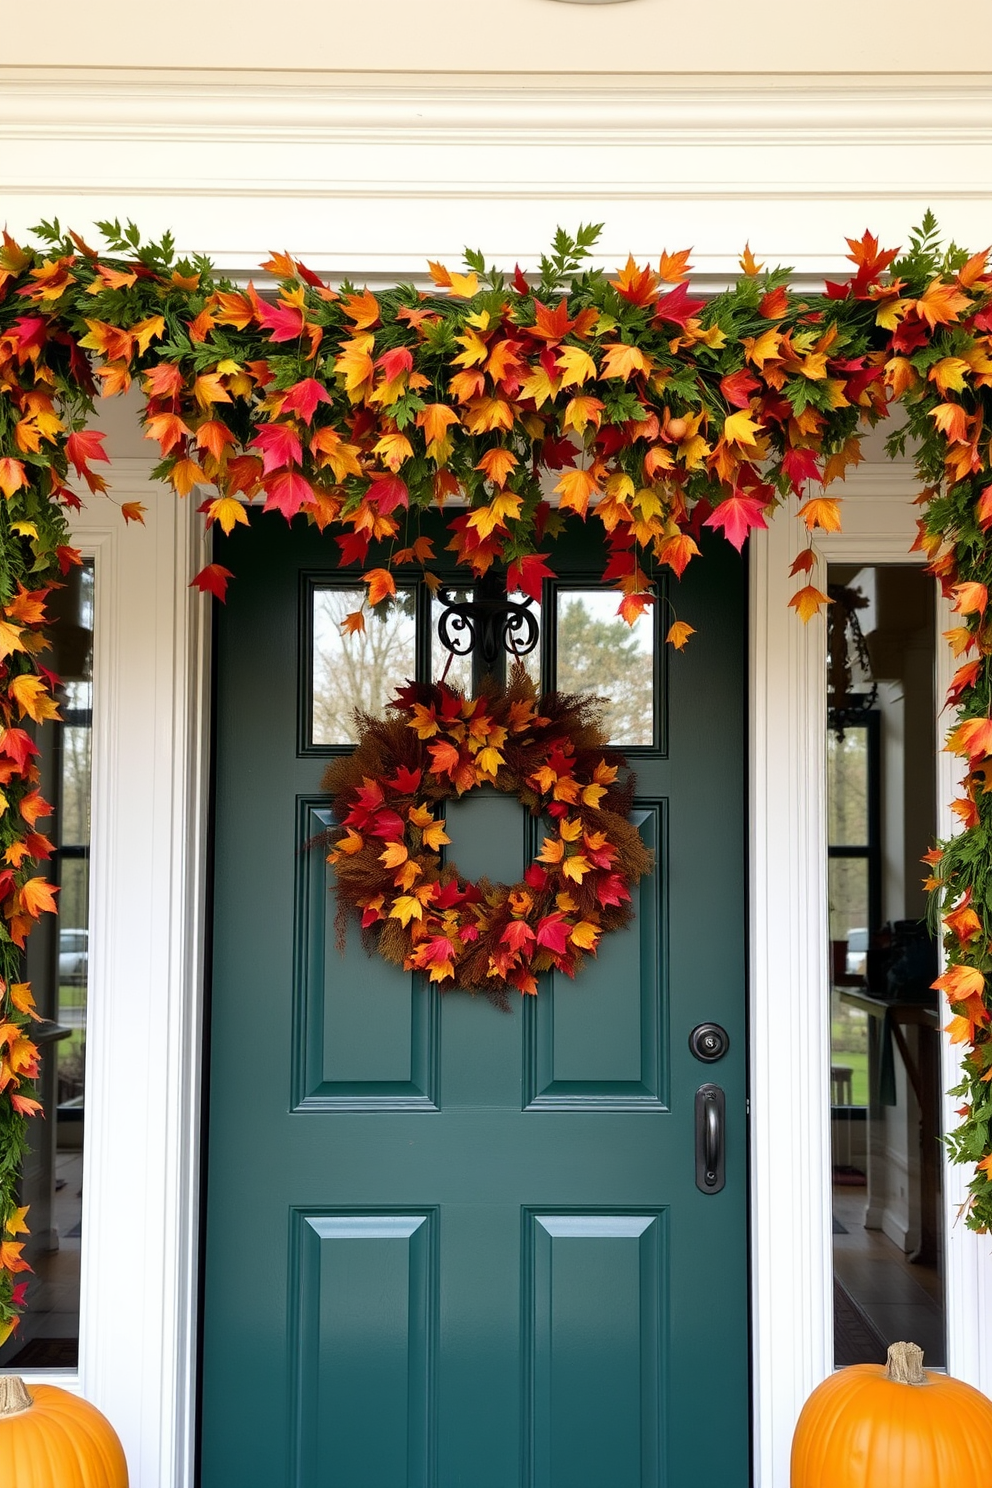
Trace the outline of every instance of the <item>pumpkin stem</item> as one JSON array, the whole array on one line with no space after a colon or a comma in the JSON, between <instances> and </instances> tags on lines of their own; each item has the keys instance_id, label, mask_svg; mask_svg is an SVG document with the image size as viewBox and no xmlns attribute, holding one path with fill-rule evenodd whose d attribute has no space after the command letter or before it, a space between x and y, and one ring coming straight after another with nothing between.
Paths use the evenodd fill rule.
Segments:
<instances>
[{"instance_id":1,"label":"pumpkin stem","mask_svg":"<svg viewBox=\"0 0 992 1488\"><path fill-rule=\"evenodd\" d=\"M886 1376L890 1381L914 1385L928 1384L928 1378L923 1367L923 1350L916 1344L909 1342L897 1342L889 1346L887 1354Z\"/></svg>"},{"instance_id":2,"label":"pumpkin stem","mask_svg":"<svg viewBox=\"0 0 992 1488\"><path fill-rule=\"evenodd\" d=\"M0 1418L15 1415L30 1409L33 1404L33 1398L21 1378L15 1375L0 1375Z\"/></svg>"}]
</instances>

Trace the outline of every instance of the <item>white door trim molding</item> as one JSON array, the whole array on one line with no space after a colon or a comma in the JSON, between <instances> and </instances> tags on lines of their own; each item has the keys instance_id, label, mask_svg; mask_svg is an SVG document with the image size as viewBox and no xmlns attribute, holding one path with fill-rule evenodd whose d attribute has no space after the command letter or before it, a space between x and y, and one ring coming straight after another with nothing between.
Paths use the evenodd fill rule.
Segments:
<instances>
[{"instance_id":1,"label":"white door trim molding","mask_svg":"<svg viewBox=\"0 0 992 1488\"><path fill-rule=\"evenodd\" d=\"M193 505L150 483L151 460L116 459L108 475L114 501L143 499L148 507L144 526L126 528L118 511L96 498L73 519L74 541L96 560L89 992L79 1370L57 1382L84 1394L107 1414L124 1441L132 1488L189 1488L193 1480L197 1292L200 1070L209 732L209 610L188 581L204 562L202 527Z\"/></svg>"}]
</instances>

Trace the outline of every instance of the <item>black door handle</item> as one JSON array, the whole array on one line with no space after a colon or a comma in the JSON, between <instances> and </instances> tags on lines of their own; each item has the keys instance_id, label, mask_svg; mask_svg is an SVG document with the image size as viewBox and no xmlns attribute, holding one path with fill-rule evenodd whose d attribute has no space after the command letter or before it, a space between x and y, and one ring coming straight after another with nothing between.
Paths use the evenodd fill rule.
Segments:
<instances>
[{"instance_id":1,"label":"black door handle","mask_svg":"<svg viewBox=\"0 0 992 1488\"><path fill-rule=\"evenodd\" d=\"M725 1185L725 1094L721 1087L706 1083L697 1090L695 1098L695 1172L697 1189L708 1194L719 1192Z\"/></svg>"}]
</instances>

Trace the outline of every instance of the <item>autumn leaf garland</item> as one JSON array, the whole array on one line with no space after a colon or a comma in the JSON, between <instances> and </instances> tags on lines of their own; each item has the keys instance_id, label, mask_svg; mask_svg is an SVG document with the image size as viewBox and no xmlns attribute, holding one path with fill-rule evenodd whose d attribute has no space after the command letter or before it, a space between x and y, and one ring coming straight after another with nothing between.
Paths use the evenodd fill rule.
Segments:
<instances>
[{"instance_id":1,"label":"autumn leaf garland","mask_svg":"<svg viewBox=\"0 0 992 1488\"><path fill-rule=\"evenodd\" d=\"M919 543L957 614L948 639L961 661L948 699L958 715L948 742L965 766L958 836L931 855L933 898L943 912L948 968L941 984L965 1058L960 1126L949 1140L954 1157L977 1167L966 1222L992 1229L992 788L992 622L987 611L992 574L992 283L986 254L941 247L930 213L904 253L882 248L870 233L848 241L853 273L814 296L794 292L786 269L764 270L747 248L734 287L708 298L689 289L689 252L662 253L655 265L629 262L612 277L588 266L596 228L559 234L535 276L504 275L470 253L462 273L431 264L434 290L334 288L286 252L263 265L276 287L265 292L217 277L206 258L177 259L171 237L146 245L132 224L102 223L103 249L51 222L36 229L37 246L21 246L4 234L0 257L0 969L0 1329L19 1313L24 1216L13 1200L27 1112L33 1110L30 994L20 980L20 943L52 899L40 866L50 848L35 826L46 811L35 790L31 721L53 715L55 678L44 667L45 598L74 561L65 516L87 495L105 493L103 435L87 427L95 396L140 390L144 431L161 453L157 472L181 497L200 491L205 522L228 531L246 520L246 501L328 531L342 563L363 565L368 600L346 623L360 630L368 605L390 604L404 565L432 575L433 547L417 528L421 510L450 503L450 549L472 574L504 562L511 584L538 598L562 527L580 520L600 522L608 553L603 579L617 588L620 614L631 621L653 602L656 571L680 573L697 557L702 526L720 531L738 548L781 507L794 509L803 534L793 606L805 622L828 601L817 579L816 533L840 525L835 485L861 457L859 435L898 403L905 421L887 442L894 455L911 446L923 488ZM222 599L231 571L212 562L193 583ZM674 618L668 636L679 647L692 628ZM122 504L124 521L142 520L140 503Z\"/></svg>"},{"instance_id":2,"label":"autumn leaf garland","mask_svg":"<svg viewBox=\"0 0 992 1488\"><path fill-rule=\"evenodd\" d=\"M329 860L335 869L339 905L356 916L380 955L441 985L482 992L502 1007L509 989L536 995L538 974L555 969L573 977L586 954L594 954L602 936L630 920L631 887L651 867L651 857L628 818L634 777L618 780L624 757L608 748L596 699L549 694L539 697L520 667L505 692L493 690L469 699L445 685L409 685L398 694L385 720L365 717L356 751L331 763L324 779L338 823ZM450 840L438 809L445 801L485 785L516 796L534 815L552 825L522 881L514 885L466 881L441 853Z\"/></svg>"}]
</instances>

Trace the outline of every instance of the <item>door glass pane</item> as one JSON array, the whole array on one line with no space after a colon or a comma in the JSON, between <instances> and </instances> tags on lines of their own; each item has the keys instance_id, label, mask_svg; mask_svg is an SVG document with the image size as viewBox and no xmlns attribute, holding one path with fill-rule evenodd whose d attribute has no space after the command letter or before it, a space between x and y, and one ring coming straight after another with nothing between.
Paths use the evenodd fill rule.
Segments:
<instances>
[{"instance_id":1,"label":"door glass pane","mask_svg":"<svg viewBox=\"0 0 992 1488\"><path fill-rule=\"evenodd\" d=\"M832 629L830 657L848 656L848 670L833 665L832 723L827 742L828 830L828 906L831 944L830 1043L835 1365L883 1361L888 1343L907 1338L922 1345L929 1366L945 1365L944 1278L939 1033L942 1012L929 985L936 974L936 948L926 929L921 857L932 844L936 828L936 804L933 580L914 567L830 568L831 593L854 592L864 641L859 662L854 638ZM872 683L877 688L868 716L858 716L858 693L868 694Z\"/></svg>"},{"instance_id":2,"label":"door glass pane","mask_svg":"<svg viewBox=\"0 0 992 1488\"><path fill-rule=\"evenodd\" d=\"M92 756L92 653L94 570L92 562L72 571L54 603L53 652L49 663L62 679L59 699L62 722L49 722L39 729L41 792L54 808L52 817L39 823L55 847L46 875L60 885L59 918L44 917L28 940L24 967L43 1020L32 1033L42 1053L38 1087L44 1113L28 1124L30 1150L24 1165L19 1202L30 1206L24 1256L32 1267L22 1323L0 1351L0 1369L38 1370L76 1368L78 1361L81 1232L83 1215L83 1156L86 1096L86 1033L89 980L89 859Z\"/></svg>"},{"instance_id":3,"label":"door glass pane","mask_svg":"<svg viewBox=\"0 0 992 1488\"><path fill-rule=\"evenodd\" d=\"M354 716L355 709L374 714L382 713L396 690L416 674L416 601L414 588L400 589L394 602L382 616L375 612L364 611L364 628L353 632L347 628L347 616L361 612L366 591L362 585L315 588L312 615L313 653L311 744L317 745L345 745L358 742Z\"/></svg>"},{"instance_id":4,"label":"door glass pane","mask_svg":"<svg viewBox=\"0 0 992 1488\"><path fill-rule=\"evenodd\" d=\"M864 975L868 934L868 879L869 861L867 857L831 858L828 864L828 888L830 915L830 935L832 946L836 948L834 963L835 970L860 977Z\"/></svg>"},{"instance_id":5,"label":"door glass pane","mask_svg":"<svg viewBox=\"0 0 992 1488\"><path fill-rule=\"evenodd\" d=\"M590 589L560 589L557 594L556 633L556 687L564 693L589 693L608 699L604 714L611 742L620 746L652 746L655 741L654 718L655 618L651 610L641 615L632 627L617 615L617 593Z\"/></svg>"},{"instance_id":6,"label":"door glass pane","mask_svg":"<svg viewBox=\"0 0 992 1488\"><path fill-rule=\"evenodd\" d=\"M828 800L828 841L830 845L867 845L869 836L868 801L868 734L866 728L848 727L841 739L831 730L827 740Z\"/></svg>"}]
</instances>

